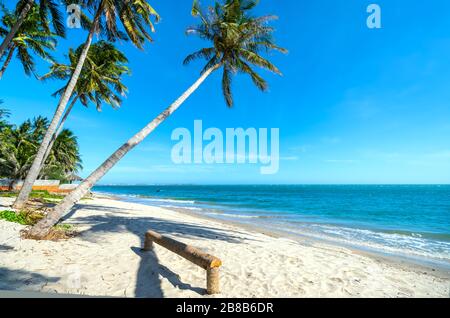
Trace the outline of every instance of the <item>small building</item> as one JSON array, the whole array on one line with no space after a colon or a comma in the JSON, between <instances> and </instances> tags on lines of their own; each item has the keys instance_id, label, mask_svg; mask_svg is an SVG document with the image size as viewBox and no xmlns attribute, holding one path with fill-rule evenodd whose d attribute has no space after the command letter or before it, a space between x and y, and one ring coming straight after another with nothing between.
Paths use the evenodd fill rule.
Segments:
<instances>
[{"instance_id":1,"label":"small building","mask_svg":"<svg viewBox=\"0 0 450 318\"><path fill-rule=\"evenodd\" d=\"M72 183L84 180L78 176L74 175L70 177L70 184L61 184L59 180L36 180L31 190L40 191L47 191L51 193L66 193L70 192L77 187L78 184ZM23 185L23 181L19 181L13 182L13 180L7 179L0 179L0 191L19 191Z\"/></svg>"}]
</instances>

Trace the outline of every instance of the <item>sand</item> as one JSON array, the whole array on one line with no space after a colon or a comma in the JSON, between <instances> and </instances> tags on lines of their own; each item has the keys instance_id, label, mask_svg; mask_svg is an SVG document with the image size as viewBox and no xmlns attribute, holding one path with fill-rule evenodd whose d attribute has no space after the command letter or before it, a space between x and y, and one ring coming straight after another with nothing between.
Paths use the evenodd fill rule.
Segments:
<instances>
[{"instance_id":1,"label":"sand","mask_svg":"<svg viewBox=\"0 0 450 318\"><path fill-rule=\"evenodd\" d=\"M99 296L140 297L371 297L450 297L450 273L403 262L397 262L364 254L350 249L320 242L304 241L264 234L251 229L165 209L120 201L103 197L97 197L91 200L82 201L66 222L74 225L80 233L76 238L57 242L24 240L19 238L19 232L24 226L0 220L0 290L12 290ZM205 296L205 271L173 253L157 245L153 252L141 252L144 234L148 228L199 248L222 259L221 278L221 295ZM12 199L0 198L0 211L12 203Z\"/></svg>"}]
</instances>

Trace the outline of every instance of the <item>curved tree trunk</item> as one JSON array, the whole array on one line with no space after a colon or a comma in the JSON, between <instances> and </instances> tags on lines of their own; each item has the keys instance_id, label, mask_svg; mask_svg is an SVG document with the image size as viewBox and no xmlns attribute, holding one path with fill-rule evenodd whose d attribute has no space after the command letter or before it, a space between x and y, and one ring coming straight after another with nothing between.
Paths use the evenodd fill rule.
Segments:
<instances>
[{"instance_id":1,"label":"curved tree trunk","mask_svg":"<svg viewBox=\"0 0 450 318\"><path fill-rule=\"evenodd\" d=\"M69 107L65 112L65 113L55 133L52 137L51 141L46 151L40 167L40 171L41 173L45 165L46 159L47 161L49 154L50 156L51 151L56 140L62 131L65 123L74 106L78 99L78 95L73 98L73 99Z\"/></svg>"},{"instance_id":2,"label":"curved tree trunk","mask_svg":"<svg viewBox=\"0 0 450 318\"><path fill-rule=\"evenodd\" d=\"M93 39L94 33L96 32L100 17L102 12L103 2L101 2L96 14L87 39L84 45L83 49L76 67L68 84L64 93L61 97L59 104L36 155L19 194L14 203L13 208L20 209L24 207L32 190L32 187L38 176L41 168L42 161L60 120L68 103L77 82L85 61Z\"/></svg>"},{"instance_id":3,"label":"curved tree trunk","mask_svg":"<svg viewBox=\"0 0 450 318\"><path fill-rule=\"evenodd\" d=\"M16 48L16 47L14 44L10 49L6 59L3 65L1 70L0 71L0 79L2 79L3 75L10 63L14 52Z\"/></svg>"},{"instance_id":4,"label":"curved tree trunk","mask_svg":"<svg viewBox=\"0 0 450 318\"><path fill-rule=\"evenodd\" d=\"M81 198L85 196L95 183L99 181L102 177L130 151L140 143L162 123L166 119L178 109L189 97L206 79L210 74L221 66L217 65L208 70L186 91L172 104L161 113L153 120L118 149L99 167L74 190L69 194L40 221L30 230L29 235L33 238L41 238L46 235L53 225L57 223L63 215L70 211L73 207Z\"/></svg>"},{"instance_id":5,"label":"curved tree trunk","mask_svg":"<svg viewBox=\"0 0 450 318\"><path fill-rule=\"evenodd\" d=\"M16 23L11 29L10 31L5 38L0 46L0 57L2 57L11 43L18 30L24 21L34 2L34 0L28 0L27 3L22 10Z\"/></svg>"}]
</instances>

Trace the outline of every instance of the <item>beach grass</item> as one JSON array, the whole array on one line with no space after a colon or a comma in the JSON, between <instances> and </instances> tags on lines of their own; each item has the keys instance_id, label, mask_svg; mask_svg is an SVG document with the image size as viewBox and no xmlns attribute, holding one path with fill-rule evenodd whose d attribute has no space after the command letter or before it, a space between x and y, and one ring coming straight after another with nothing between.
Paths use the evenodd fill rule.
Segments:
<instances>
[{"instance_id":1,"label":"beach grass","mask_svg":"<svg viewBox=\"0 0 450 318\"><path fill-rule=\"evenodd\" d=\"M5 220L5 221L27 226L33 226L45 216L43 212L37 211L21 211L17 213L13 211L9 210L0 211L0 220ZM56 224L49 233L44 239L47 240L52 240L67 239L75 236L75 231L73 225L67 224ZM22 232L22 238L29 238L26 230Z\"/></svg>"},{"instance_id":2,"label":"beach grass","mask_svg":"<svg viewBox=\"0 0 450 318\"><path fill-rule=\"evenodd\" d=\"M14 211L6 210L4 211L0 211L0 219L10 222L17 223L23 225L31 225L31 221L24 212L16 213Z\"/></svg>"},{"instance_id":3,"label":"beach grass","mask_svg":"<svg viewBox=\"0 0 450 318\"><path fill-rule=\"evenodd\" d=\"M44 200L53 199L63 199L65 195L59 194L55 194L47 192L49 191L43 190L35 190L31 192L30 198L37 199L46 199ZM15 197L17 196L17 192L10 191L6 191L4 192L0 192L0 197Z\"/></svg>"}]
</instances>

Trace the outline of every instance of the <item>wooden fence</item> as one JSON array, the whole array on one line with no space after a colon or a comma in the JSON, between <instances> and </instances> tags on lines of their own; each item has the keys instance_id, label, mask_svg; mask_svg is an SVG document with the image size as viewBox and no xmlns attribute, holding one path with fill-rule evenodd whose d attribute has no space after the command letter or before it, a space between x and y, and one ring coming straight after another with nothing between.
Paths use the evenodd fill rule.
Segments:
<instances>
[{"instance_id":1,"label":"wooden fence","mask_svg":"<svg viewBox=\"0 0 450 318\"><path fill-rule=\"evenodd\" d=\"M214 256L205 253L193 247L168 237L163 236L153 231L148 231L145 235L144 251L148 251L153 249L153 243L155 243L162 246L206 270L207 286L206 290L208 294L217 294L220 292L219 277L219 269L222 264L221 260Z\"/></svg>"}]
</instances>

